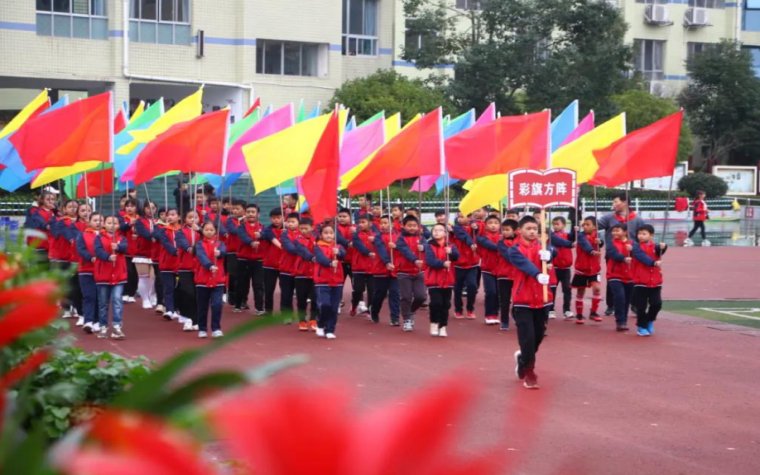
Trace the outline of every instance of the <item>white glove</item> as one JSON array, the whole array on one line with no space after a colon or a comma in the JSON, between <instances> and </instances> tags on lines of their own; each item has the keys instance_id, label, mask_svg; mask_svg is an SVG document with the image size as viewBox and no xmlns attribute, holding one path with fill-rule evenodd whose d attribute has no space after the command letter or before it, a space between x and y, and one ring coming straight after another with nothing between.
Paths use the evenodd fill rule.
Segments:
<instances>
[{"instance_id":1,"label":"white glove","mask_svg":"<svg viewBox=\"0 0 760 475\"><path fill-rule=\"evenodd\" d=\"M539 257L541 261L548 262L551 260L551 252L547 250L540 250L539 253Z\"/></svg>"},{"instance_id":2,"label":"white glove","mask_svg":"<svg viewBox=\"0 0 760 475\"><path fill-rule=\"evenodd\" d=\"M536 276L537 281L542 285L548 285L550 280L548 274L541 273Z\"/></svg>"}]
</instances>

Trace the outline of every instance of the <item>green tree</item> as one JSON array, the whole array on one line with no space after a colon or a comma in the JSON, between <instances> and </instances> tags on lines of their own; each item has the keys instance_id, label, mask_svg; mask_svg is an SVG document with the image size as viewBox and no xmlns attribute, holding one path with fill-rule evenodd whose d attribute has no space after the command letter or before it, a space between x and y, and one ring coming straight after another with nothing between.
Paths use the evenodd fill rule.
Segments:
<instances>
[{"instance_id":1,"label":"green tree","mask_svg":"<svg viewBox=\"0 0 760 475\"><path fill-rule=\"evenodd\" d=\"M373 75L345 82L335 93L328 106L329 111L337 104L342 104L350 108L352 114L356 115L358 121L365 120L380 111L384 110L387 116L399 112L405 122L419 112L427 112L440 106L444 106L444 114L451 113L451 107L442 90L426 84L421 80L408 78L392 70L380 70Z\"/></svg>"},{"instance_id":2,"label":"green tree","mask_svg":"<svg viewBox=\"0 0 760 475\"><path fill-rule=\"evenodd\" d=\"M655 96L646 91L638 89L632 89L621 94L613 96L611 100L616 109L615 114L625 112L628 133L643 127L680 110L678 106L673 100ZM688 122L684 121L679 139L678 161L687 161L693 150L693 137Z\"/></svg>"},{"instance_id":3,"label":"green tree","mask_svg":"<svg viewBox=\"0 0 760 475\"><path fill-rule=\"evenodd\" d=\"M449 93L458 109L481 108L493 101L503 113L517 113L549 107L558 111L576 98L584 109L594 109L601 115L611 114L614 107L609 96L629 88L631 81L626 77L630 66L631 49L623 43L626 26L618 10L606 2L591 0L504 0L479 2L483 9L462 11L451 9L439 0L405 0L409 32L432 39L421 48L405 48L404 59L415 61L418 67L425 68L437 63L455 61L455 74L449 85Z\"/></svg>"},{"instance_id":4,"label":"green tree","mask_svg":"<svg viewBox=\"0 0 760 475\"><path fill-rule=\"evenodd\" d=\"M686 66L691 80L679 97L679 101L687 113L688 120L694 133L699 136L707 151L707 167L720 163L741 164L754 164L760 152L760 80L754 75L750 53L739 48L735 42L725 40L694 57Z\"/></svg>"}]
</instances>

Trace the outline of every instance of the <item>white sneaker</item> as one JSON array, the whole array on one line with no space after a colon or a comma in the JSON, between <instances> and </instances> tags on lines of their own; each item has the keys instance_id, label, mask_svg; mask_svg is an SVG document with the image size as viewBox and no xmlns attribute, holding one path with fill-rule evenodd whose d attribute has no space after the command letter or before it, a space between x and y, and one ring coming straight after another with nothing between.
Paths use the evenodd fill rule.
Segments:
<instances>
[{"instance_id":1,"label":"white sneaker","mask_svg":"<svg viewBox=\"0 0 760 475\"><path fill-rule=\"evenodd\" d=\"M151 303L150 299L143 299L142 302L142 308L145 309L151 309L153 308L153 304Z\"/></svg>"},{"instance_id":2,"label":"white sneaker","mask_svg":"<svg viewBox=\"0 0 760 475\"><path fill-rule=\"evenodd\" d=\"M325 331L323 328L317 327L316 332L316 336L321 337L325 337Z\"/></svg>"},{"instance_id":3,"label":"white sneaker","mask_svg":"<svg viewBox=\"0 0 760 475\"><path fill-rule=\"evenodd\" d=\"M156 313L158 314L162 314L166 313L166 309L165 306L161 305L156 305L155 310Z\"/></svg>"},{"instance_id":4,"label":"white sneaker","mask_svg":"<svg viewBox=\"0 0 760 475\"><path fill-rule=\"evenodd\" d=\"M76 326L80 327L84 325L84 317L80 316L80 318L79 316L75 325Z\"/></svg>"},{"instance_id":5,"label":"white sneaker","mask_svg":"<svg viewBox=\"0 0 760 475\"><path fill-rule=\"evenodd\" d=\"M97 337L100 339L104 339L108 338L108 328L109 327L105 326L101 328L97 334Z\"/></svg>"},{"instance_id":6,"label":"white sneaker","mask_svg":"<svg viewBox=\"0 0 760 475\"><path fill-rule=\"evenodd\" d=\"M704 240L701 245L703 247L711 247L711 242L708 240Z\"/></svg>"},{"instance_id":7,"label":"white sneaker","mask_svg":"<svg viewBox=\"0 0 760 475\"><path fill-rule=\"evenodd\" d=\"M111 338L121 340L125 338L125 335L122 330L121 325L114 325L112 329L111 336Z\"/></svg>"},{"instance_id":8,"label":"white sneaker","mask_svg":"<svg viewBox=\"0 0 760 475\"><path fill-rule=\"evenodd\" d=\"M83 325L83 328L82 328L85 333L89 334L93 333L93 324L90 322L88 322Z\"/></svg>"},{"instance_id":9,"label":"white sneaker","mask_svg":"<svg viewBox=\"0 0 760 475\"><path fill-rule=\"evenodd\" d=\"M156 295L152 293L150 296L149 301L151 305L151 307L156 307L157 303L157 297Z\"/></svg>"},{"instance_id":10,"label":"white sneaker","mask_svg":"<svg viewBox=\"0 0 760 475\"><path fill-rule=\"evenodd\" d=\"M413 331L413 324L412 320L405 320L403 323L403 325L402 330L405 332L409 332Z\"/></svg>"},{"instance_id":11,"label":"white sneaker","mask_svg":"<svg viewBox=\"0 0 760 475\"><path fill-rule=\"evenodd\" d=\"M551 319L557 319L555 311L550 311L548 315L548 318Z\"/></svg>"},{"instance_id":12,"label":"white sneaker","mask_svg":"<svg viewBox=\"0 0 760 475\"><path fill-rule=\"evenodd\" d=\"M193 330L195 331L199 331L199 325L195 324L194 326L193 324Z\"/></svg>"},{"instance_id":13,"label":"white sneaker","mask_svg":"<svg viewBox=\"0 0 760 475\"><path fill-rule=\"evenodd\" d=\"M566 320L570 320L575 318L575 316L572 311L568 311L564 312L564 319Z\"/></svg>"},{"instance_id":14,"label":"white sneaker","mask_svg":"<svg viewBox=\"0 0 760 475\"><path fill-rule=\"evenodd\" d=\"M206 331L199 331L198 334L198 338L204 339L208 337L208 335Z\"/></svg>"},{"instance_id":15,"label":"white sneaker","mask_svg":"<svg viewBox=\"0 0 760 475\"><path fill-rule=\"evenodd\" d=\"M495 325L500 323L500 320L495 318L485 318L485 324L488 325Z\"/></svg>"},{"instance_id":16,"label":"white sneaker","mask_svg":"<svg viewBox=\"0 0 760 475\"><path fill-rule=\"evenodd\" d=\"M134 296L130 296L129 298L128 296L128 300L130 303L134 303L136 302L136 298Z\"/></svg>"},{"instance_id":17,"label":"white sneaker","mask_svg":"<svg viewBox=\"0 0 760 475\"><path fill-rule=\"evenodd\" d=\"M687 247L692 246L694 245L693 241L689 238L688 238L684 240L684 246Z\"/></svg>"},{"instance_id":18,"label":"white sneaker","mask_svg":"<svg viewBox=\"0 0 760 475\"><path fill-rule=\"evenodd\" d=\"M431 323L430 326L430 332L431 336L439 336L439 325L436 323Z\"/></svg>"},{"instance_id":19,"label":"white sneaker","mask_svg":"<svg viewBox=\"0 0 760 475\"><path fill-rule=\"evenodd\" d=\"M71 315L75 317L79 317L78 311L77 311L76 307L72 306L70 308Z\"/></svg>"},{"instance_id":20,"label":"white sneaker","mask_svg":"<svg viewBox=\"0 0 760 475\"><path fill-rule=\"evenodd\" d=\"M92 324L92 332L99 332L101 331L101 327L99 323L100 322L96 322Z\"/></svg>"},{"instance_id":21,"label":"white sneaker","mask_svg":"<svg viewBox=\"0 0 760 475\"><path fill-rule=\"evenodd\" d=\"M262 316L266 314L266 311L262 310L255 310L254 313L255 316Z\"/></svg>"},{"instance_id":22,"label":"white sneaker","mask_svg":"<svg viewBox=\"0 0 760 475\"><path fill-rule=\"evenodd\" d=\"M225 294L223 294L222 299L223 303L225 303L226 304L228 300L227 299L227 295Z\"/></svg>"},{"instance_id":23,"label":"white sneaker","mask_svg":"<svg viewBox=\"0 0 760 475\"><path fill-rule=\"evenodd\" d=\"M184 323L182 331L193 331L193 325L191 321L189 320Z\"/></svg>"},{"instance_id":24,"label":"white sneaker","mask_svg":"<svg viewBox=\"0 0 760 475\"><path fill-rule=\"evenodd\" d=\"M327 333L325 336L326 339L336 339L336 335L333 333Z\"/></svg>"},{"instance_id":25,"label":"white sneaker","mask_svg":"<svg viewBox=\"0 0 760 475\"><path fill-rule=\"evenodd\" d=\"M65 310L61 316L61 318L66 319L72 318L73 316L69 309Z\"/></svg>"},{"instance_id":26,"label":"white sneaker","mask_svg":"<svg viewBox=\"0 0 760 475\"><path fill-rule=\"evenodd\" d=\"M212 337L215 338L219 338L224 336L223 332L220 330L214 330L212 333Z\"/></svg>"},{"instance_id":27,"label":"white sneaker","mask_svg":"<svg viewBox=\"0 0 760 475\"><path fill-rule=\"evenodd\" d=\"M441 337L447 337L447 327L444 326L439 328L438 336Z\"/></svg>"},{"instance_id":28,"label":"white sneaker","mask_svg":"<svg viewBox=\"0 0 760 475\"><path fill-rule=\"evenodd\" d=\"M128 296L127 295L123 295L122 298L122 302L126 303L130 303L128 302L130 301Z\"/></svg>"},{"instance_id":29,"label":"white sneaker","mask_svg":"<svg viewBox=\"0 0 760 475\"><path fill-rule=\"evenodd\" d=\"M357 313L367 313L369 309L368 308L364 301L360 301L357 306Z\"/></svg>"}]
</instances>

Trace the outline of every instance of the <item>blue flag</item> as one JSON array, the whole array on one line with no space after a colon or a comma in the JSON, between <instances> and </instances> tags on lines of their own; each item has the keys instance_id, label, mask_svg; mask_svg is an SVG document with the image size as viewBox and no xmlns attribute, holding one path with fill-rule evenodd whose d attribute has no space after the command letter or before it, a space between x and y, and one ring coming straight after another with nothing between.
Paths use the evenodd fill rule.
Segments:
<instances>
[{"instance_id":1,"label":"blue flag","mask_svg":"<svg viewBox=\"0 0 760 475\"><path fill-rule=\"evenodd\" d=\"M551 152L556 151L568 136L574 131L578 124L578 116L579 112L578 107L578 100L574 100L557 116L551 124L550 130L551 136Z\"/></svg>"}]
</instances>

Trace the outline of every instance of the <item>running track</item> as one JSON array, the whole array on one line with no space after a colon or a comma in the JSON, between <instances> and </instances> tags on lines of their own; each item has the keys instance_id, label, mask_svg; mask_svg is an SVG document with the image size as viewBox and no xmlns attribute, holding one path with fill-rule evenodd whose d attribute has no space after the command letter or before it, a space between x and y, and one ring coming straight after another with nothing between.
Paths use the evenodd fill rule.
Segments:
<instances>
[{"instance_id":1,"label":"running track","mask_svg":"<svg viewBox=\"0 0 760 475\"><path fill-rule=\"evenodd\" d=\"M464 424L452 419L452 430L460 430L461 452L477 451L505 440L514 474L760 474L760 331L666 313L660 314L654 337L646 339L614 332L613 320L582 326L560 320L552 321L538 358L539 391L527 391L514 380L512 354L517 347L515 331L505 333L476 321L451 321L448 340L427 336L427 312L420 312L416 332L407 334L389 326L386 312L380 325L341 314L336 341L319 340L312 334L299 334L293 326L273 327L230 345L200 363L192 372L224 367L244 368L287 355L307 354L311 362L277 377L316 383L337 379L356 387L359 410L380 402L404 403L402 396L433 380L461 369L477 377L481 390ZM665 299L760 298L760 248L677 248L665 255ZM128 339L118 342L82 336L79 341L84 348L163 360L180 350L204 344L191 333L182 333L176 323L168 323L130 303L126 310L125 329ZM228 327L251 316L231 313L226 307L222 326ZM482 319L482 292L476 306Z\"/></svg>"}]
</instances>

